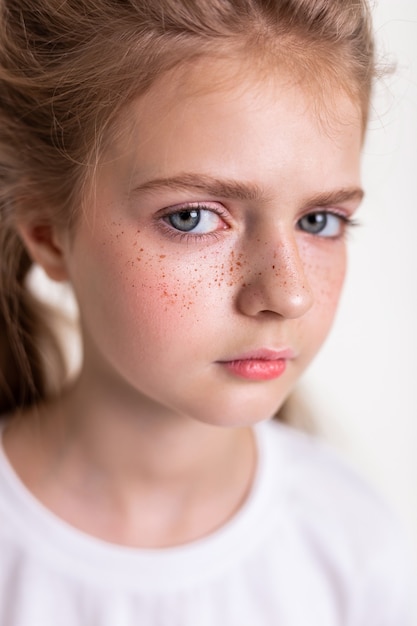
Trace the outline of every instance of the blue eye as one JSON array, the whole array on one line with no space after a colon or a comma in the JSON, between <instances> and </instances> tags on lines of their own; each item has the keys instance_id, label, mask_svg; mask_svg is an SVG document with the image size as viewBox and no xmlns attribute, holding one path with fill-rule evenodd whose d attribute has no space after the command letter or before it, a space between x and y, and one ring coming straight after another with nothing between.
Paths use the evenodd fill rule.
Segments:
<instances>
[{"instance_id":1,"label":"blue eye","mask_svg":"<svg viewBox=\"0 0 417 626\"><path fill-rule=\"evenodd\" d=\"M207 234L221 229L225 227L225 225L220 215L213 210L194 208L187 208L179 210L164 217L164 220L174 229L182 233L203 234Z\"/></svg>"},{"instance_id":2,"label":"blue eye","mask_svg":"<svg viewBox=\"0 0 417 626\"><path fill-rule=\"evenodd\" d=\"M189 232L197 227L201 219L201 214L199 210L195 209L189 209L180 211L167 216L167 220L174 228L183 232Z\"/></svg>"},{"instance_id":3,"label":"blue eye","mask_svg":"<svg viewBox=\"0 0 417 626\"><path fill-rule=\"evenodd\" d=\"M349 221L347 217L324 211L308 213L300 219L297 223L299 229L310 234L317 235L322 237L335 238L342 235L344 231L344 228Z\"/></svg>"}]
</instances>

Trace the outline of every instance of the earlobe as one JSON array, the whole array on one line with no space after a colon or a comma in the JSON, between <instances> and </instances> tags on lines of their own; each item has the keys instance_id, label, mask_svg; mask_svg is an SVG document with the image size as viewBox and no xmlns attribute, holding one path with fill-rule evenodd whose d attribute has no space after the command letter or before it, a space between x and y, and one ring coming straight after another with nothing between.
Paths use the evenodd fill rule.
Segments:
<instances>
[{"instance_id":1,"label":"earlobe","mask_svg":"<svg viewBox=\"0 0 417 626\"><path fill-rule=\"evenodd\" d=\"M29 254L35 263L41 266L49 277L53 280L61 282L68 280L68 276L63 249L60 243L55 229L51 224L41 223L20 223L17 227L20 236Z\"/></svg>"}]
</instances>

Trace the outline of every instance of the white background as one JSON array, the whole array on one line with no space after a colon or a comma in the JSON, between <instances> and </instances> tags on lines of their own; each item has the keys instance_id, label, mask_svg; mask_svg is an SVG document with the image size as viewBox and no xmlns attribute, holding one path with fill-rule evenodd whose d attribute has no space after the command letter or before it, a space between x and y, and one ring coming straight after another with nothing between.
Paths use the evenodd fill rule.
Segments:
<instances>
[{"instance_id":1,"label":"white background","mask_svg":"<svg viewBox=\"0 0 417 626\"><path fill-rule=\"evenodd\" d=\"M411 550L417 564L417 222L417 0L379 0L374 11L378 45L386 61L396 61L395 73L381 82L377 88L364 155L363 171L366 199L358 215L361 225L350 237L350 260L348 277L338 316L331 335L322 352L305 377L301 388L306 398L313 401L313 409L325 433L377 487L396 509L409 533Z\"/></svg>"}]
</instances>

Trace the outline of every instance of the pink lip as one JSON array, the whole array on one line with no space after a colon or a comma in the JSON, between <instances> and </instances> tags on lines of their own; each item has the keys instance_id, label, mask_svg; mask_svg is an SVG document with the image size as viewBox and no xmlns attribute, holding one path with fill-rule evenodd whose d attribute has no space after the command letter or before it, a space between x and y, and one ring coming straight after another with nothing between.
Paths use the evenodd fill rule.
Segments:
<instances>
[{"instance_id":1,"label":"pink lip","mask_svg":"<svg viewBox=\"0 0 417 626\"><path fill-rule=\"evenodd\" d=\"M242 378L255 381L263 381L272 380L277 378L284 374L288 360L294 358L294 352L288 349L280 350L259 349L246 353L240 355L229 360L220 362L229 372Z\"/></svg>"}]
</instances>

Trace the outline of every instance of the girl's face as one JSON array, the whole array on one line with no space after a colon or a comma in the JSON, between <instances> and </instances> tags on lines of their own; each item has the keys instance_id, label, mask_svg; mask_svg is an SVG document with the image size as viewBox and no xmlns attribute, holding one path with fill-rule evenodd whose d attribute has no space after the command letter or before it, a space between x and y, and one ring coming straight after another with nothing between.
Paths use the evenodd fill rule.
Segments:
<instances>
[{"instance_id":1,"label":"girl's face","mask_svg":"<svg viewBox=\"0 0 417 626\"><path fill-rule=\"evenodd\" d=\"M244 425L272 416L320 347L332 323L345 273L345 236L349 219L360 201L359 164L362 135L360 111L345 95L332 93L330 109L318 113L308 92L285 76L268 81L256 80L249 70L239 82L209 88L218 73L224 74L224 64L219 61L209 68L196 66L185 78L163 77L146 95L131 105L125 130L111 146L105 164L99 167L93 201L81 215L74 238L62 241L66 268L79 302L85 345L84 375L110 391L134 392L138 409L150 416L185 416L211 424Z\"/></svg>"}]
</instances>

